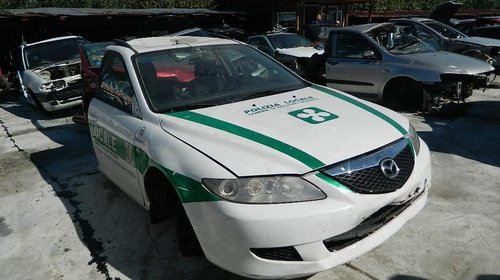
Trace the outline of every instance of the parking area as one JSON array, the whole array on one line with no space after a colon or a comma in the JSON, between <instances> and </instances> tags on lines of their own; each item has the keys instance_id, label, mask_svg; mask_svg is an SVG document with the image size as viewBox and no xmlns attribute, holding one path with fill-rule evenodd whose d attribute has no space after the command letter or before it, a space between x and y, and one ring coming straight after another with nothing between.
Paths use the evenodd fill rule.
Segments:
<instances>
[{"instance_id":1,"label":"parking area","mask_svg":"<svg viewBox=\"0 0 500 280\"><path fill-rule=\"evenodd\" d=\"M177 250L175 232L170 222L152 226L147 212L103 176L98 170L88 131L85 126L73 123L70 113L47 116L21 101L12 99L0 102L0 279L243 279L212 265L203 257L182 257ZM429 199L424 210L385 243L374 250L348 263L310 277L307 279L500 279L500 191L500 83L484 91L476 91L470 99L463 114L444 114L429 116L406 114L431 149L433 178Z\"/></svg>"}]
</instances>

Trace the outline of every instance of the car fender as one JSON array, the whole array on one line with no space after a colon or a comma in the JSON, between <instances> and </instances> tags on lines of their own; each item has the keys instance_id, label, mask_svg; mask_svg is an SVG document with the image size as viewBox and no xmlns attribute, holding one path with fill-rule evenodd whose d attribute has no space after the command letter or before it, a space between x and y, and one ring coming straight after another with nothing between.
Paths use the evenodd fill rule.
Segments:
<instances>
[{"instance_id":1,"label":"car fender","mask_svg":"<svg viewBox=\"0 0 500 280\"><path fill-rule=\"evenodd\" d=\"M155 125L145 126L145 136L144 143L149 143L145 147L145 155L147 158L142 160L147 162L143 168L138 167L142 177L140 181L144 184L144 176L150 168L155 168L161 171L175 189L182 203L184 203L219 200L215 196L201 185L202 178L235 178L234 174L220 164L189 144L169 133L167 125L161 125L163 129ZM149 206L149 201L147 198L145 202L147 209ZM162 122L160 117L160 123Z\"/></svg>"},{"instance_id":2,"label":"car fender","mask_svg":"<svg viewBox=\"0 0 500 280\"><path fill-rule=\"evenodd\" d=\"M45 82L41 76L35 72L30 70L25 70L27 71L22 72L22 80L26 90L30 89L31 90L35 93L39 93L40 91L40 86Z\"/></svg>"}]
</instances>

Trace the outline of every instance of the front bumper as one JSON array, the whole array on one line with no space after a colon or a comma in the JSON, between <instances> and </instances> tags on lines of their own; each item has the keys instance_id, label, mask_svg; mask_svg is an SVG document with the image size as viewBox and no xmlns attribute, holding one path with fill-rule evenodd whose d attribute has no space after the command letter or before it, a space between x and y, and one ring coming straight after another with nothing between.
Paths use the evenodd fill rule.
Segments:
<instances>
[{"instance_id":1,"label":"front bumper","mask_svg":"<svg viewBox=\"0 0 500 280\"><path fill-rule=\"evenodd\" d=\"M209 261L233 273L254 278L291 278L314 274L352 260L378 246L399 230L405 223L416 215L425 206L431 179L430 154L427 146L422 141L420 152L416 160L413 172L403 187L391 193L379 194L363 194L355 193L343 187L330 184L314 174L303 177L321 188L327 195L326 199L310 202L261 205L238 204L223 201L199 203L188 203L184 206L206 256ZM336 243L335 237L363 227L363 222L372 219L374 213L385 207L394 208L407 201L407 207L392 213L397 216L387 220L359 239L351 239L342 244Z\"/></svg>"},{"instance_id":2,"label":"front bumper","mask_svg":"<svg viewBox=\"0 0 500 280\"><path fill-rule=\"evenodd\" d=\"M60 110L80 105L82 101L82 97L83 93L80 80L79 82L68 84L68 87L66 87L60 90L55 90L48 92L37 93L36 96L45 110L48 111L53 111Z\"/></svg>"}]
</instances>

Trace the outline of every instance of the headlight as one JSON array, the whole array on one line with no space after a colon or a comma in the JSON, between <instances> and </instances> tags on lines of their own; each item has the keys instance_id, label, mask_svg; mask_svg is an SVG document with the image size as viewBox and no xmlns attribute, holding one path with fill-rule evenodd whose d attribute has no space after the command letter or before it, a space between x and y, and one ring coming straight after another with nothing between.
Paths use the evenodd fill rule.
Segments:
<instances>
[{"instance_id":1,"label":"headlight","mask_svg":"<svg viewBox=\"0 0 500 280\"><path fill-rule=\"evenodd\" d=\"M50 72L46 71L41 71L39 74L41 78L45 81L49 81L51 80L51 76Z\"/></svg>"},{"instance_id":2,"label":"headlight","mask_svg":"<svg viewBox=\"0 0 500 280\"><path fill-rule=\"evenodd\" d=\"M418 155L420 148L420 140L416 131L412 125L410 124L409 126L408 137L410 141L411 142L416 154Z\"/></svg>"},{"instance_id":3,"label":"headlight","mask_svg":"<svg viewBox=\"0 0 500 280\"><path fill-rule=\"evenodd\" d=\"M202 180L203 185L220 197L226 200L242 203L257 204L262 204L279 203L307 201L323 199L327 196L317 187L299 177L287 176L273 176L271 177L259 177L232 179L212 179L206 178Z\"/></svg>"}]
</instances>

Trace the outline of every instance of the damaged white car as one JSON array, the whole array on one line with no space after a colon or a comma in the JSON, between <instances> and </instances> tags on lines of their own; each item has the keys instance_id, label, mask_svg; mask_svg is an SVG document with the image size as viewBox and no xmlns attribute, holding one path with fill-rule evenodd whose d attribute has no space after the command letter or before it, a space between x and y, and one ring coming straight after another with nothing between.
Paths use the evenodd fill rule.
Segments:
<instances>
[{"instance_id":1,"label":"damaged white car","mask_svg":"<svg viewBox=\"0 0 500 280\"><path fill-rule=\"evenodd\" d=\"M29 103L45 111L54 111L80 105L81 104L82 94L80 68L80 63L79 46L88 43L87 39L77 36L64 36L27 44L25 43L20 46L20 68L18 74L21 92Z\"/></svg>"},{"instance_id":2,"label":"damaged white car","mask_svg":"<svg viewBox=\"0 0 500 280\"><path fill-rule=\"evenodd\" d=\"M177 218L178 246L186 256L196 252L198 242L208 261L234 273L253 278L290 278L313 274L352 260L384 242L424 207L431 185L430 151L406 118L391 110L359 99L339 91L311 84L253 47L231 40L200 37L158 37L137 39L108 46L101 65L98 89L89 106L88 121L94 149L101 170L108 178L149 211L154 223L173 216Z\"/></svg>"},{"instance_id":3,"label":"damaged white car","mask_svg":"<svg viewBox=\"0 0 500 280\"><path fill-rule=\"evenodd\" d=\"M315 45L309 40L295 33L273 32L262 34L263 35L254 35L247 38L247 43L253 46L274 58L298 74L302 76L304 75L310 58L315 54L320 55L324 53L324 49L322 45Z\"/></svg>"}]
</instances>

